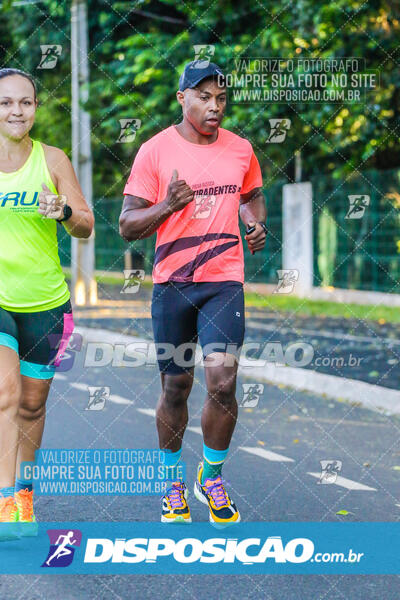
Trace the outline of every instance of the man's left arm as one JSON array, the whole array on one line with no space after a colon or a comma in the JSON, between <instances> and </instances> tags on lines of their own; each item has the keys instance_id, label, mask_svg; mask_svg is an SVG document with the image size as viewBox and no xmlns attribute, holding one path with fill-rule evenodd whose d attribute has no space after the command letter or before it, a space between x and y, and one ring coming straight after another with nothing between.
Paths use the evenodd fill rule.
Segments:
<instances>
[{"instance_id":1,"label":"man's left arm","mask_svg":"<svg viewBox=\"0 0 400 600\"><path fill-rule=\"evenodd\" d=\"M255 230L251 233L244 235L250 251L253 253L256 251L261 250L265 245L267 231L265 225L267 214L265 199L260 187L254 188L248 192L240 196L240 203L239 212L241 220L246 226L246 228L255 226Z\"/></svg>"}]
</instances>

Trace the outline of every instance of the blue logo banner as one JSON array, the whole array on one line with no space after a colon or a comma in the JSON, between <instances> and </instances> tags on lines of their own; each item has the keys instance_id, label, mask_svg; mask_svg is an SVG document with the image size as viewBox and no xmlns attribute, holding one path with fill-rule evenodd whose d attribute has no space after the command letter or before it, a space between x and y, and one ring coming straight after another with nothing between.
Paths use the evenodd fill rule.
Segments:
<instances>
[{"instance_id":1,"label":"blue logo banner","mask_svg":"<svg viewBox=\"0 0 400 600\"><path fill-rule=\"evenodd\" d=\"M400 523L271 523L263 522L241 523L222 529L208 523L174 524L123 522L40 523L37 537L4 540L0 542L0 573L5 574L77 573L82 574L158 574L162 573L181 574L221 573L230 574L398 574L400 570Z\"/></svg>"}]
</instances>

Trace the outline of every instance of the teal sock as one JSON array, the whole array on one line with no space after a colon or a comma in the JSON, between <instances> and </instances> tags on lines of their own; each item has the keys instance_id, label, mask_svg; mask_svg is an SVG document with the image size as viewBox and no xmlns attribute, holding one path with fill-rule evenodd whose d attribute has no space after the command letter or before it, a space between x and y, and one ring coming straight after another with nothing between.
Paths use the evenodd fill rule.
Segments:
<instances>
[{"instance_id":1,"label":"teal sock","mask_svg":"<svg viewBox=\"0 0 400 600\"><path fill-rule=\"evenodd\" d=\"M201 479L201 483L204 484L207 478L212 479L216 478L219 475L221 475L223 465L229 450L229 446L226 450L218 450L212 449L206 446L203 441L203 470Z\"/></svg>"},{"instance_id":2,"label":"teal sock","mask_svg":"<svg viewBox=\"0 0 400 600\"><path fill-rule=\"evenodd\" d=\"M179 479L176 475L176 467L178 466L181 459L182 447L178 451L174 452L168 449L163 449L159 451L164 457L164 462L162 463L166 468L166 480L170 481ZM175 469L171 468L175 467Z\"/></svg>"},{"instance_id":3,"label":"teal sock","mask_svg":"<svg viewBox=\"0 0 400 600\"><path fill-rule=\"evenodd\" d=\"M14 486L10 486L6 487L0 488L0 494L4 497L9 497L14 496L15 489Z\"/></svg>"},{"instance_id":4,"label":"teal sock","mask_svg":"<svg viewBox=\"0 0 400 600\"><path fill-rule=\"evenodd\" d=\"M32 491L33 487L33 483L32 480L25 480L17 478L16 477L15 488L15 492L18 492L25 489L28 489L28 491Z\"/></svg>"}]
</instances>

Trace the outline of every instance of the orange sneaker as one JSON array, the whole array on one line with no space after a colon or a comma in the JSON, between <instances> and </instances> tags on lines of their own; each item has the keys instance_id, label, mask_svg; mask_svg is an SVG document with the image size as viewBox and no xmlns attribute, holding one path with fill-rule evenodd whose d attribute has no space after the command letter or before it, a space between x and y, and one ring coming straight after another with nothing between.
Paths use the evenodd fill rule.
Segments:
<instances>
[{"instance_id":1,"label":"orange sneaker","mask_svg":"<svg viewBox=\"0 0 400 600\"><path fill-rule=\"evenodd\" d=\"M20 537L20 529L18 519L18 509L15 500L12 496L7 497L1 496L0 499L0 541L10 540L15 539Z\"/></svg>"},{"instance_id":2,"label":"orange sneaker","mask_svg":"<svg viewBox=\"0 0 400 600\"><path fill-rule=\"evenodd\" d=\"M28 491L28 489L24 489L14 493L15 502L18 509L18 520L20 525L21 536L37 536L38 532L38 525L33 510L33 491Z\"/></svg>"}]
</instances>

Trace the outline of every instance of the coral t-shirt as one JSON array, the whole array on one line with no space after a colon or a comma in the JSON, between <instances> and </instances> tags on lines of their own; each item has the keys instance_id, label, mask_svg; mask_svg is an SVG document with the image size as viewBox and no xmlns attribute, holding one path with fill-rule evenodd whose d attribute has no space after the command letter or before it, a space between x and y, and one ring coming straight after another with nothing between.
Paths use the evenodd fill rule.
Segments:
<instances>
[{"instance_id":1,"label":"coral t-shirt","mask_svg":"<svg viewBox=\"0 0 400 600\"><path fill-rule=\"evenodd\" d=\"M194 144L184 139L173 125L154 136L141 146L135 158L129 178L124 189L124 194L140 197L152 203L158 203L165 199L174 168L178 171L178 179L183 179L195 192L194 200L183 209L172 214L158 227L153 274L153 283L170 281L187 282L244 281L243 247L239 230L239 207L240 195L262 186L262 178L259 164L249 141L224 128L219 128L217 141L207 145Z\"/></svg>"}]
</instances>

